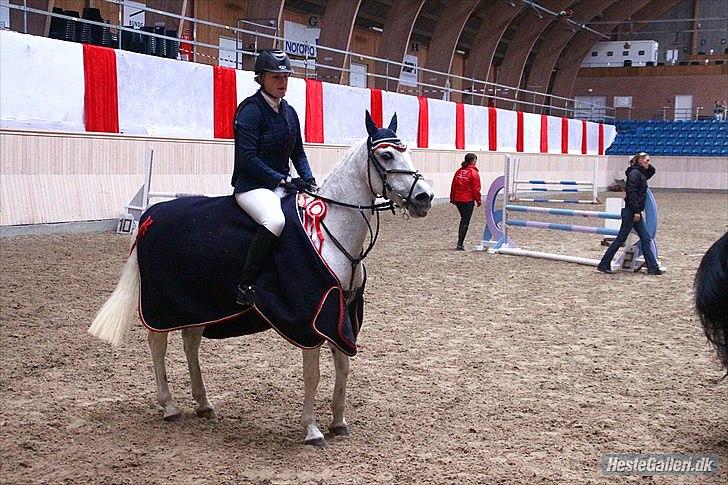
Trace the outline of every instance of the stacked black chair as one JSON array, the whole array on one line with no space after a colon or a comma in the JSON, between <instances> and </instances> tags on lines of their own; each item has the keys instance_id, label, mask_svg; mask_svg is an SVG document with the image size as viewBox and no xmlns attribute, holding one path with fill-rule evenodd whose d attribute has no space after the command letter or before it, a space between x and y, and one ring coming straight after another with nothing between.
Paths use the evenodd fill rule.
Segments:
<instances>
[{"instance_id":1,"label":"stacked black chair","mask_svg":"<svg viewBox=\"0 0 728 485\"><path fill-rule=\"evenodd\" d=\"M156 48L154 54L161 57L167 57L167 44L166 39L160 38L155 38L156 44ZM160 35L165 35L165 26L164 22L156 22L154 29L154 33Z\"/></svg>"},{"instance_id":2,"label":"stacked black chair","mask_svg":"<svg viewBox=\"0 0 728 485\"><path fill-rule=\"evenodd\" d=\"M64 27L63 34L63 40L75 42L78 38L77 32L78 26L77 28L78 21L71 19L62 19ZM79 13L76 11L63 11L63 14L70 17L79 18Z\"/></svg>"},{"instance_id":3,"label":"stacked black chair","mask_svg":"<svg viewBox=\"0 0 728 485\"><path fill-rule=\"evenodd\" d=\"M178 54L179 46L179 41L171 39L166 39L166 57L172 59L176 59ZM178 30L167 30L165 33L166 36L176 39L178 35Z\"/></svg>"},{"instance_id":4,"label":"stacked black chair","mask_svg":"<svg viewBox=\"0 0 728 485\"><path fill-rule=\"evenodd\" d=\"M57 17L51 17L49 32L49 38L64 40L65 26L66 19L61 18ZM52 8L52 13L57 14L64 14L64 9L57 7Z\"/></svg>"},{"instance_id":5,"label":"stacked black chair","mask_svg":"<svg viewBox=\"0 0 728 485\"><path fill-rule=\"evenodd\" d=\"M141 52L147 54L152 55L156 55L157 43L157 38L152 36L147 35L143 35L143 48ZM144 26L140 29L144 32L148 32L150 33L154 32L154 27L150 26Z\"/></svg>"},{"instance_id":6,"label":"stacked black chair","mask_svg":"<svg viewBox=\"0 0 728 485\"><path fill-rule=\"evenodd\" d=\"M81 32L79 38L82 43L90 43L98 45L101 45L102 27L100 26L86 23L82 23L81 28ZM98 22L103 22L103 18L101 16L100 10L96 8L87 7L83 9L82 17L83 19Z\"/></svg>"},{"instance_id":7,"label":"stacked black chair","mask_svg":"<svg viewBox=\"0 0 728 485\"><path fill-rule=\"evenodd\" d=\"M100 45L106 47L115 47L119 44L115 44L113 38L110 28L108 20L104 21L106 25L101 28L101 34Z\"/></svg>"}]
</instances>

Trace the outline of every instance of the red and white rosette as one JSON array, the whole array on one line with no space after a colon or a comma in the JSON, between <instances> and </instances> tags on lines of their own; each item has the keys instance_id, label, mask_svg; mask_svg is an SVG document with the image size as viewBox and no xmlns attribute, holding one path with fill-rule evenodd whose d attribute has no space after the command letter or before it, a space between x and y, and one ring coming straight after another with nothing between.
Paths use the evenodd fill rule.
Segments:
<instances>
[{"instance_id":1,"label":"red and white rosette","mask_svg":"<svg viewBox=\"0 0 728 485\"><path fill-rule=\"evenodd\" d=\"M314 246L319 254L321 254L324 241L324 234L322 230L321 224L327 213L327 206L322 200L313 198L306 203L304 211L305 218L304 221L304 226Z\"/></svg>"}]
</instances>

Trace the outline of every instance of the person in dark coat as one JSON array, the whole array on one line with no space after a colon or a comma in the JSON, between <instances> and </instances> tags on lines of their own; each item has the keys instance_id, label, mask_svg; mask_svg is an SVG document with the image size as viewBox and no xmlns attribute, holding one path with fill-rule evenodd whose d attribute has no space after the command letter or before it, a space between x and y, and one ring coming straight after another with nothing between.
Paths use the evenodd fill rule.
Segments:
<instances>
[{"instance_id":1,"label":"person in dark coat","mask_svg":"<svg viewBox=\"0 0 728 485\"><path fill-rule=\"evenodd\" d=\"M455 172L451 186L450 202L456 206L459 212L461 218L458 233L458 240L456 248L458 250L464 251L464 242L469 226L475 203L479 208L481 205L481 183L479 173L476 166L477 160L477 156L472 153L468 153L461 164L461 167Z\"/></svg>"},{"instance_id":2,"label":"person in dark coat","mask_svg":"<svg viewBox=\"0 0 728 485\"><path fill-rule=\"evenodd\" d=\"M651 237L647 231L642 212L645 207L648 186L647 182L655 173L655 169L650 163L650 155L641 151L630 160L630 164L626 171L626 187L625 206L621 212L621 225L618 235L606 251L597 267L598 272L612 274L611 262L616 253L625 242L633 228L637 231L645 260L648 267L648 275L659 275L663 274L651 249Z\"/></svg>"},{"instance_id":3,"label":"person in dark coat","mask_svg":"<svg viewBox=\"0 0 728 485\"><path fill-rule=\"evenodd\" d=\"M243 306L253 306L255 298L255 283L270 259L285 224L285 219L281 207L281 198L285 195L286 189L316 191L317 187L303 147L299 120L296 111L283 98L286 94L289 76L293 72L288 55L279 50L265 50L259 53L255 66L255 80L262 86L257 92L240 103L234 115L234 135L235 143L234 166L231 183L234 188L234 196L239 206L260 225L249 248L244 267L238 287L237 303ZM290 161L300 177L294 179L290 178Z\"/></svg>"}]
</instances>

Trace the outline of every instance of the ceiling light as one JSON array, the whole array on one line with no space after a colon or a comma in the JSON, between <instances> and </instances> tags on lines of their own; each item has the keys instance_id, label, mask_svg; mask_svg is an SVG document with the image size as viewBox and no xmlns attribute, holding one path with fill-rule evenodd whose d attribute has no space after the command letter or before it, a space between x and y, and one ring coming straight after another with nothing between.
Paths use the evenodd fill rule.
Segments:
<instances>
[{"instance_id":1,"label":"ceiling light","mask_svg":"<svg viewBox=\"0 0 728 485\"><path fill-rule=\"evenodd\" d=\"M456 49L455 52L456 53L461 55L465 55L465 51L464 51L460 49Z\"/></svg>"},{"instance_id":2,"label":"ceiling light","mask_svg":"<svg viewBox=\"0 0 728 485\"><path fill-rule=\"evenodd\" d=\"M372 31L379 32L383 32L383 28L378 27L376 26L372 26L371 29Z\"/></svg>"}]
</instances>

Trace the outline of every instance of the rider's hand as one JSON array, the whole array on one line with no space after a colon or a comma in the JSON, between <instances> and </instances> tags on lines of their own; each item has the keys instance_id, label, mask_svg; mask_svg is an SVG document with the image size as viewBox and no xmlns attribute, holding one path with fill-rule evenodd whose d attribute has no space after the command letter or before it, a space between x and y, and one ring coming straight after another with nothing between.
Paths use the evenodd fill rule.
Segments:
<instances>
[{"instance_id":1,"label":"rider's hand","mask_svg":"<svg viewBox=\"0 0 728 485\"><path fill-rule=\"evenodd\" d=\"M641 216L640 213L636 213L635 215L634 213L633 221L635 222L639 222L641 220Z\"/></svg>"},{"instance_id":2,"label":"rider's hand","mask_svg":"<svg viewBox=\"0 0 728 485\"><path fill-rule=\"evenodd\" d=\"M305 189L307 192L316 193L319 189L316 183L316 182L315 178L310 178L305 180L305 185L306 183Z\"/></svg>"},{"instance_id":3,"label":"rider's hand","mask_svg":"<svg viewBox=\"0 0 728 485\"><path fill-rule=\"evenodd\" d=\"M309 184L300 178L293 178L288 182L284 182L280 184L283 187L290 191L302 192L308 189Z\"/></svg>"}]
</instances>

